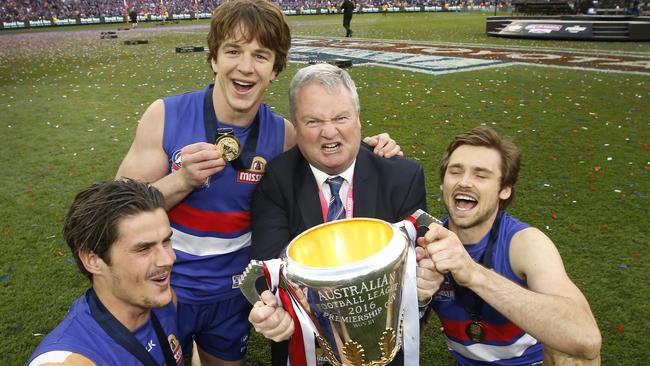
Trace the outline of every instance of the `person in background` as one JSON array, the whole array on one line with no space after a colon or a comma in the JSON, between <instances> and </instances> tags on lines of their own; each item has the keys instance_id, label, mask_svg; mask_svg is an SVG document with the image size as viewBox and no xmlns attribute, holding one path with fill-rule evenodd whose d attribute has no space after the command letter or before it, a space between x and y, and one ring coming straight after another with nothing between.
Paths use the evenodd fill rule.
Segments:
<instances>
[{"instance_id":1,"label":"person in background","mask_svg":"<svg viewBox=\"0 0 650 366\"><path fill-rule=\"evenodd\" d=\"M132 5L132 6L129 10L128 16L131 24L131 28L136 28L138 25L138 13L135 7L135 5Z\"/></svg>"},{"instance_id":2,"label":"person in background","mask_svg":"<svg viewBox=\"0 0 650 366\"><path fill-rule=\"evenodd\" d=\"M340 7L343 11L343 26L346 31L346 37L352 37L353 32L351 28L351 22L353 14L355 7L354 3L350 0L344 0Z\"/></svg>"}]
</instances>

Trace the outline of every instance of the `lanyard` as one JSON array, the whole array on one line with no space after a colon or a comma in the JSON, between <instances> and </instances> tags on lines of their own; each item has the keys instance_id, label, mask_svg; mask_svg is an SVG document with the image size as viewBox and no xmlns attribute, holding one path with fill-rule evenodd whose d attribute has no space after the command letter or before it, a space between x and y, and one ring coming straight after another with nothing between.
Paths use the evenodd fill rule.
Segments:
<instances>
[{"instance_id":1,"label":"lanyard","mask_svg":"<svg viewBox=\"0 0 650 366\"><path fill-rule=\"evenodd\" d=\"M353 199L353 186L351 181L348 188L346 201L345 205L346 219L349 219L353 217L353 208L354 204ZM320 185L318 187L319 192L319 196L323 218L323 222L327 222L327 215L329 206L325 198ZM330 190L330 194L332 193Z\"/></svg>"},{"instance_id":2,"label":"lanyard","mask_svg":"<svg viewBox=\"0 0 650 366\"><path fill-rule=\"evenodd\" d=\"M91 314L94 319L108 335L136 358L145 366L161 366L145 349L140 343L138 339L106 309L97 296L94 290L91 287L86 293L86 298L89 308ZM172 353L165 334L154 312L150 311L151 320L157 336L159 344L164 356L166 365L171 366L177 365Z\"/></svg>"},{"instance_id":3,"label":"lanyard","mask_svg":"<svg viewBox=\"0 0 650 366\"><path fill-rule=\"evenodd\" d=\"M460 303L470 316L472 323L478 324L481 320L482 311L484 300L470 289L459 285L455 281L452 275L451 279L451 283L454 288L454 292L458 295ZM499 212L491 229L489 236L488 242L478 262L487 268L491 268L492 266L493 247L498 237L501 220L504 212Z\"/></svg>"},{"instance_id":4,"label":"lanyard","mask_svg":"<svg viewBox=\"0 0 650 366\"><path fill-rule=\"evenodd\" d=\"M240 156L233 161L231 163L236 170L243 170L249 168L251 164L253 156L256 151L259 132L259 109L251 125L251 128ZM218 130L228 130L232 131L232 129L218 129L219 123L214 110L214 104L212 98L214 90L214 85L210 85L204 97L204 128L208 142L214 143L216 140L220 131Z\"/></svg>"}]
</instances>

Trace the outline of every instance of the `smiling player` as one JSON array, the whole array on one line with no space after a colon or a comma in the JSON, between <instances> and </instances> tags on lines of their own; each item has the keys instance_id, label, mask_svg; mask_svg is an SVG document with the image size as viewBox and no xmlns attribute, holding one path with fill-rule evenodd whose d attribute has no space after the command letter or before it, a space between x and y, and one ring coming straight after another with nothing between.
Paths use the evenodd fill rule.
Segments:
<instances>
[{"instance_id":1,"label":"smiling player","mask_svg":"<svg viewBox=\"0 0 650 366\"><path fill-rule=\"evenodd\" d=\"M96 184L78 194L69 211L64 227L63 233L81 272L91 280L92 287L72 304L65 319L44 339L27 362L28 366L92 366L183 365L183 355L177 338L176 315L170 283L170 276L175 257L171 244L171 229L163 204L164 199L160 192L147 184L129 180Z\"/></svg>"},{"instance_id":2,"label":"smiling player","mask_svg":"<svg viewBox=\"0 0 650 366\"><path fill-rule=\"evenodd\" d=\"M457 136L448 147L441 161L440 172L443 201L449 214L445 227L433 224L420 244L425 244L430 259L421 259L418 266L445 274L446 278L433 298L432 306L441 320L450 350L460 365L525 365L574 364L585 361L598 365L601 340L600 332L585 297L567 276L560 255L552 241L542 232L514 218L504 211L513 198L520 165L520 151L511 141L503 139L492 129L481 127ZM423 251L419 250L419 259L424 257Z\"/></svg>"}]
</instances>

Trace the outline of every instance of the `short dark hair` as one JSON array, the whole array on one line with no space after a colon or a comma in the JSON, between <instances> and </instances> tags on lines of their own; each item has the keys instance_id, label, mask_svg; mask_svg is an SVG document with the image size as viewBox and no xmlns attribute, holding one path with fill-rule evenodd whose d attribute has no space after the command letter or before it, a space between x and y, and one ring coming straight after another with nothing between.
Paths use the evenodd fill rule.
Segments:
<instances>
[{"instance_id":1,"label":"short dark hair","mask_svg":"<svg viewBox=\"0 0 650 366\"><path fill-rule=\"evenodd\" d=\"M273 51L275 55L273 70L278 74L286 67L288 51L291 45L291 34L286 18L278 5L270 0L232 0L234 1L223 2L215 9L212 16L210 29L207 40L209 52L208 61L217 60L218 52L221 43L240 29L246 30L244 41L249 42L256 40L263 46Z\"/></svg>"},{"instance_id":2,"label":"short dark hair","mask_svg":"<svg viewBox=\"0 0 650 366\"><path fill-rule=\"evenodd\" d=\"M463 145L480 146L494 149L499 152L501 159L501 190L505 187L511 187L511 194L509 198L500 201L499 209L504 210L514 198L515 194L515 186L520 168L521 152L515 144L511 140L500 137L496 131L489 127L477 127L467 132L457 135L448 146L441 160L439 173L441 181L443 181L449 162L451 154L459 147Z\"/></svg>"},{"instance_id":3,"label":"short dark hair","mask_svg":"<svg viewBox=\"0 0 650 366\"><path fill-rule=\"evenodd\" d=\"M71 250L81 272L92 280L92 275L85 268L79 257L80 251L89 251L94 253L110 266L110 248L117 240L119 235L118 226L121 219L144 212L150 212L160 208L164 210L164 198L161 192L149 184L126 178L120 180L100 182L94 184L77 194L68 212L63 229L63 236Z\"/></svg>"}]
</instances>

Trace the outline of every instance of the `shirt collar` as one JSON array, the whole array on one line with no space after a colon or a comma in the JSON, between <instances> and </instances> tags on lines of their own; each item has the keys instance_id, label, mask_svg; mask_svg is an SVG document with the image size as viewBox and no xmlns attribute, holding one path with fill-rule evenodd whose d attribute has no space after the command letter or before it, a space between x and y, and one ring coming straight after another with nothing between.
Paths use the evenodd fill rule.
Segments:
<instances>
[{"instance_id":1,"label":"shirt collar","mask_svg":"<svg viewBox=\"0 0 650 366\"><path fill-rule=\"evenodd\" d=\"M309 163L309 165L314 176L318 184L318 187L322 187L326 180L331 177L340 176L345 179L348 184L351 184L354 173L354 169L356 162L356 158L349 167L341 173L336 175L330 175L318 169Z\"/></svg>"}]
</instances>

